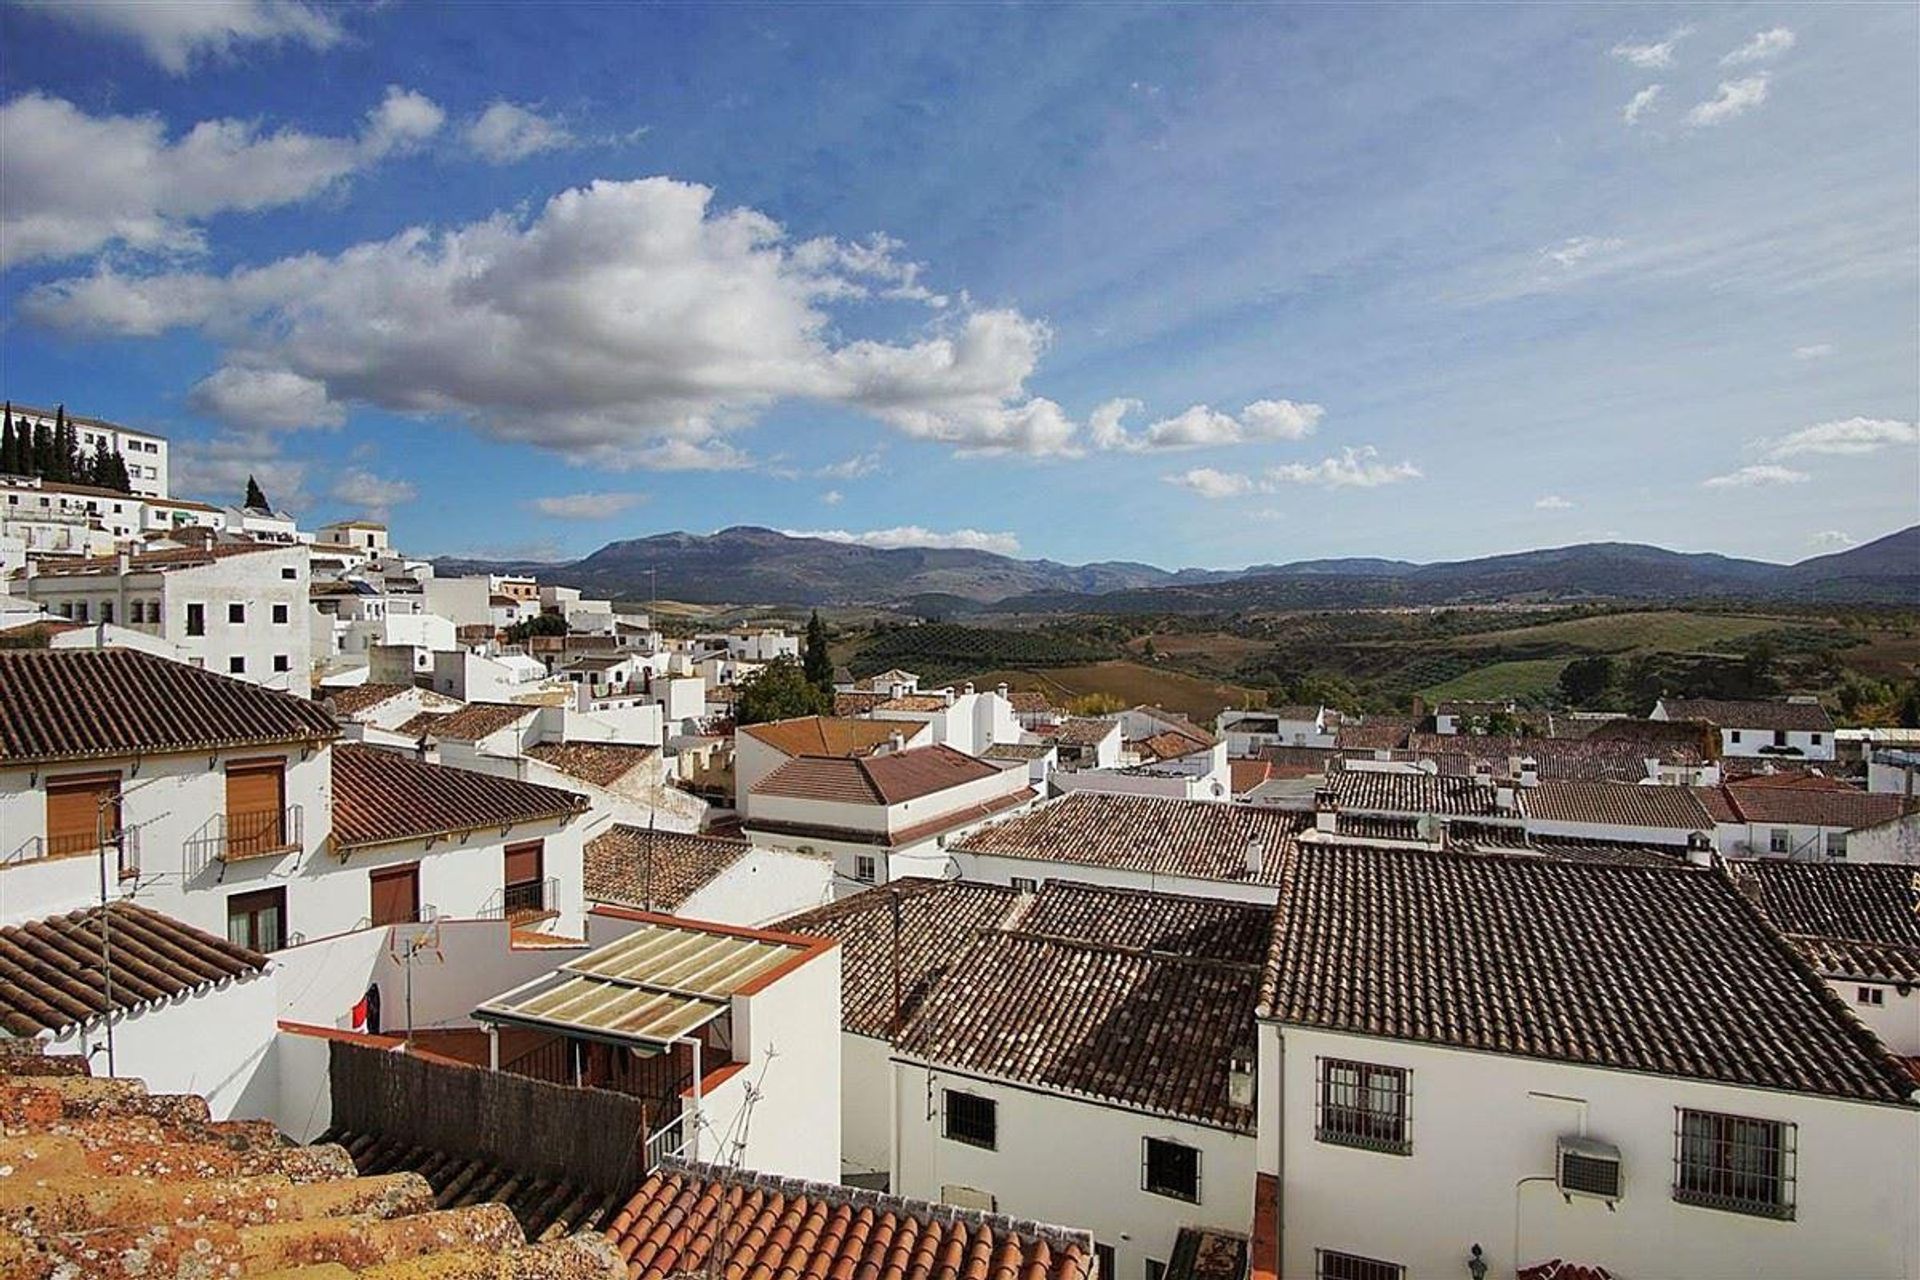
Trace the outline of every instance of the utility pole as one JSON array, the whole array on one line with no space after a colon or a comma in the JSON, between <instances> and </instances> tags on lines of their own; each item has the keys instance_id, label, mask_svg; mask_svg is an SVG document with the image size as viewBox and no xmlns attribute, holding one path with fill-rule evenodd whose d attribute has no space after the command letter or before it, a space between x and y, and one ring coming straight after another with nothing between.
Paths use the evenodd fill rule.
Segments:
<instances>
[{"instance_id":1,"label":"utility pole","mask_svg":"<svg viewBox=\"0 0 1920 1280\"><path fill-rule=\"evenodd\" d=\"M113 979L111 933L111 905L108 894L107 845L105 825L107 807L110 803L118 810L119 794L117 786L114 795L96 802L96 849L98 864L101 931L101 963L103 983L103 1015L108 1077L115 1076L115 1054L113 1020ZM118 860L118 848L125 836L116 831L116 872Z\"/></svg>"}]
</instances>

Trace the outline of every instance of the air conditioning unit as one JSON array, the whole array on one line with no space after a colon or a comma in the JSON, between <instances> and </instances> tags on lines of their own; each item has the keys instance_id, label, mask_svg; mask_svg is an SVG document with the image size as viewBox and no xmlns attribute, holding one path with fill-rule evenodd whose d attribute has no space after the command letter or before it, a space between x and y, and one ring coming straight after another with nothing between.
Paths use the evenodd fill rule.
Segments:
<instances>
[{"instance_id":1,"label":"air conditioning unit","mask_svg":"<svg viewBox=\"0 0 1920 1280\"><path fill-rule=\"evenodd\" d=\"M1564 1136L1557 1140L1555 1185L1565 1196L1577 1195L1613 1201L1621 1200L1623 1190L1621 1160L1618 1148L1610 1144L1584 1137Z\"/></svg>"}]
</instances>

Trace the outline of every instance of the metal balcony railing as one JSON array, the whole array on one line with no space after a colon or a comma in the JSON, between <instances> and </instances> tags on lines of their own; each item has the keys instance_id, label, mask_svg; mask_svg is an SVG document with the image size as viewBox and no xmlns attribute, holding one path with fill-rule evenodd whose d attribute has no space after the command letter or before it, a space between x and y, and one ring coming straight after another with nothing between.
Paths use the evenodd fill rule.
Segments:
<instances>
[{"instance_id":1,"label":"metal balcony railing","mask_svg":"<svg viewBox=\"0 0 1920 1280\"><path fill-rule=\"evenodd\" d=\"M496 891L478 913L479 918L515 920L557 912L559 892L557 877L549 877L542 880L511 883Z\"/></svg>"},{"instance_id":2,"label":"metal balcony railing","mask_svg":"<svg viewBox=\"0 0 1920 1280\"><path fill-rule=\"evenodd\" d=\"M98 853L103 846L116 851L115 857L118 874L123 880L139 874L139 829L130 828L122 831L105 833L104 837L91 834L83 834L58 837L33 836L27 839L0 859L0 866L6 866L92 855Z\"/></svg>"},{"instance_id":3,"label":"metal balcony railing","mask_svg":"<svg viewBox=\"0 0 1920 1280\"><path fill-rule=\"evenodd\" d=\"M213 815L199 831L184 843L189 867L203 866L210 861L230 862L252 858L276 855L303 846L303 808L296 804L284 808Z\"/></svg>"}]
</instances>

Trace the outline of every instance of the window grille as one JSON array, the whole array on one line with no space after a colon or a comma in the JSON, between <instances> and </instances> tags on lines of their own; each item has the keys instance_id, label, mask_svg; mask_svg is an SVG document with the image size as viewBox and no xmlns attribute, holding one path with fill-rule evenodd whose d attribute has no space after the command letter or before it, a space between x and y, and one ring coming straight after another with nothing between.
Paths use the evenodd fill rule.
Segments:
<instances>
[{"instance_id":1,"label":"window grille","mask_svg":"<svg viewBox=\"0 0 1920 1280\"><path fill-rule=\"evenodd\" d=\"M1674 1199L1682 1203L1735 1212L1782 1218L1793 1218L1796 1174L1795 1126L1788 1123L1676 1108Z\"/></svg>"},{"instance_id":2,"label":"window grille","mask_svg":"<svg viewBox=\"0 0 1920 1280\"><path fill-rule=\"evenodd\" d=\"M1320 1141L1394 1154L1409 1154L1409 1073L1404 1069L1341 1059L1320 1058L1315 1137Z\"/></svg>"}]
</instances>

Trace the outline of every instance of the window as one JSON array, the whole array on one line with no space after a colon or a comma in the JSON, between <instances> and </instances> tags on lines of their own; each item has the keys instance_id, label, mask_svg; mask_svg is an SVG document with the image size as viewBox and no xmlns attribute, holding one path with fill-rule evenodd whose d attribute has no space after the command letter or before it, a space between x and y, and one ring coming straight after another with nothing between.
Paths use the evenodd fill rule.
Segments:
<instances>
[{"instance_id":1,"label":"window","mask_svg":"<svg viewBox=\"0 0 1920 1280\"><path fill-rule=\"evenodd\" d=\"M370 922L375 926L419 921L419 868L417 863L404 866L375 870L369 873L371 905Z\"/></svg>"},{"instance_id":2,"label":"window","mask_svg":"<svg viewBox=\"0 0 1920 1280\"><path fill-rule=\"evenodd\" d=\"M1113 1280L1116 1264L1115 1251L1113 1246L1096 1242L1094 1246L1096 1257L1098 1275L1101 1280Z\"/></svg>"},{"instance_id":3,"label":"window","mask_svg":"<svg viewBox=\"0 0 1920 1280\"><path fill-rule=\"evenodd\" d=\"M1143 1142L1142 1188L1151 1193L1198 1203L1200 1199L1200 1153L1198 1149L1176 1142L1148 1137Z\"/></svg>"},{"instance_id":4,"label":"window","mask_svg":"<svg viewBox=\"0 0 1920 1280\"><path fill-rule=\"evenodd\" d=\"M246 660L244 656L234 656L229 658L229 672L232 674L244 674L246 670Z\"/></svg>"},{"instance_id":5,"label":"window","mask_svg":"<svg viewBox=\"0 0 1920 1280\"><path fill-rule=\"evenodd\" d=\"M1784 747L1788 746L1788 735L1786 731L1782 730L1777 730L1773 732L1773 746L1785 748Z\"/></svg>"},{"instance_id":6,"label":"window","mask_svg":"<svg viewBox=\"0 0 1920 1280\"><path fill-rule=\"evenodd\" d=\"M994 1100L952 1090L944 1090L944 1136L952 1140L992 1150L997 1148L997 1104Z\"/></svg>"},{"instance_id":7,"label":"window","mask_svg":"<svg viewBox=\"0 0 1920 1280\"><path fill-rule=\"evenodd\" d=\"M1676 1110L1676 1174L1672 1196L1678 1202L1722 1210L1791 1219L1794 1212L1796 1126L1781 1122L1684 1109Z\"/></svg>"},{"instance_id":8,"label":"window","mask_svg":"<svg viewBox=\"0 0 1920 1280\"><path fill-rule=\"evenodd\" d=\"M256 951L268 952L281 949L287 945L286 910L286 891L283 886L270 889L234 894L228 898L227 928L229 941Z\"/></svg>"},{"instance_id":9,"label":"window","mask_svg":"<svg viewBox=\"0 0 1920 1280\"><path fill-rule=\"evenodd\" d=\"M230 624L244 624L246 617L246 607L244 603L234 602L227 605L227 616Z\"/></svg>"},{"instance_id":10,"label":"window","mask_svg":"<svg viewBox=\"0 0 1920 1280\"><path fill-rule=\"evenodd\" d=\"M289 619L289 610L287 605L283 603L277 603L272 606L271 618L274 624L286 624Z\"/></svg>"},{"instance_id":11,"label":"window","mask_svg":"<svg viewBox=\"0 0 1920 1280\"><path fill-rule=\"evenodd\" d=\"M1862 986L1857 988L1856 1003L1864 1006L1875 1007L1883 1007L1885 1002L1885 989L1877 986Z\"/></svg>"},{"instance_id":12,"label":"window","mask_svg":"<svg viewBox=\"0 0 1920 1280\"><path fill-rule=\"evenodd\" d=\"M857 881L870 884L876 881L877 871L876 858L872 855L855 855L855 866L854 877Z\"/></svg>"},{"instance_id":13,"label":"window","mask_svg":"<svg viewBox=\"0 0 1920 1280\"><path fill-rule=\"evenodd\" d=\"M1145 1280L1165 1280L1167 1264L1163 1261L1149 1258L1146 1262Z\"/></svg>"},{"instance_id":14,"label":"window","mask_svg":"<svg viewBox=\"0 0 1920 1280\"><path fill-rule=\"evenodd\" d=\"M189 603L185 607L186 632L189 637L199 637L205 635L205 608L203 604L197 603Z\"/></svg>"},{"instance_id":15,"label":"window","mask_svg":"<svg viewBox=\"0 0 1920 1280\"><path fill-rule=\"evenodd\" d=\"M1731 730L1729 733L1729 741L1733 744L1739 744L1742 740L1742 735L1740 730Z\"/></svg>"},{"instance_id":16,"label":"window","mask_svg":"<svg viewBox=\"0 0 1920 1280\"><path fill-rule=\"evenodd\" d=\"M282 673L290 671L290 656L283 654L278 654L273 656L273 671Z\"/></svg>"},{"instance_id":17,"label":"window","mask_svg":"<svg viewBox=\"0 0 1920 1280\"><path fill-rule=\"evenodd\" d=\"M1012 877L1011 886L1015 892L1029 894L1038 892L1038 882L1036 878L1022 877Z\"/></svg>"},{"instance_id":18,"label":"window","mask_svg":"<svg viewBox=\"0 0 1920 1280\"><path fill-rule=\"evenodd\" d=\"M91 852L99 848L102 835L111 838L120 828L119 796L121 776L115 772L83 774L50 777L45 780L46 810L45 853L50 857Z\"/></svg>"},{"instance_id":19,"label":"window","mask_svg":"<svg viewBox=\"0 0 1920 1280\"><path fill-rule=\"evenodd\" d=\"M508 918L545 910L547 905L544 899L543 841L533 841L506 847L504 854L503 904L505 913Z\"/></svg>"},{"instance_id":20,"label":"window","mask_svg":"<svg viewBox=\"0 0 1920 1280\"><path fill-rule=\"evenodd\" d=\"M1319 1141L1396 1154L1410 1154L1411 1146L1408 1136L1408 1072L1404 1069L1322 1057L1320 1061L1320 1082L1316 1136Z\"/></svg>"},{"instance_id":21,"label":"window","mask_svg":"<svg viewBox=\"0 0 1920 1280\"><path fill-rule=\"evenodd\" d=\"M1817 732L1810 735L1810 744L1816 747L1822 745L1823 735Z\"/></svg>"},{"instance_id":22,"label":"window","mask_svg":"<svg viewBox=\"0 0 1920 1280\"><path fill-rule=\"evenodd\" d=\"M83 623L89 621L89 604L83 600L75 603L73 614L73 620Z\"/></svg>"},{"instance_id":23,"label":"window","mask_svg":"<svg viewBox=\"0 0 1920 1280\"><path fill-rule=\"evenodd\" d=\"M1826 834L1826 852L1829 857L1838 858L1844 858L1847 853L1848 833L1841 831L1833 831Z\"/></svg>"},{"instance_id":24,"label":"window","mask_svg":"<svg viewBox=\"0 0 1920 1280\"><path fill-rule=\"evenodd\" d=\"M1771 828L1769 835L1769 851L1776 854L1785 854L1789 852L1789 831L1785 828Z\"/></svg>"},{"instance_id":25,"label":"window","mask_svg":"<svg viewBox=\"0 0 1920 1280\"><path fill-rule=\"evenodd\" d=\"M1405 1268L1397 1264L1329 1250L1316 1250L1316 1280L1403 1280Z\"/></svg>"},{"instance_id":26,"label":"window","mask_svg":"<svg viewBox=\"0 0 1920 1280\"><path fill-rule=\"evenodd\" d=\"M295 580L297 577L297 571L295 567L288 566L281 569L281 578L284 580Z\"/></svg>"},{"instance_id":27,"label":"window","mask_svg":"<svg viewBox=\"0 0 1920 1280\"><path fill-rule=\"evenodd\" d=\"M129 624L139 625L145 621L144 602L136 600L128 603Z\"/></svg>"},{"instance_id":28,"label":"window","mask_svg":"<svg viewBox=\"0 0 1920 1280\"><path fill-rule=\"evenodd\" d=\"M100 621L104 624L111 624L114 620L114 606L112 601L102 601L100 612Z\"/></svg>"}]
</instances>

